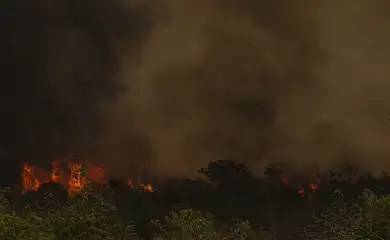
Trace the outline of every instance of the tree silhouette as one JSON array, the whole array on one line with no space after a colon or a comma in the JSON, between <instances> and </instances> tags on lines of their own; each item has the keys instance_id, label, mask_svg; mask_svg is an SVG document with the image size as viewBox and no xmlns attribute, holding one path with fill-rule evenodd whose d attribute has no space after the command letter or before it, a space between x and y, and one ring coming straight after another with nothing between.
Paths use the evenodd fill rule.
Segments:
<instances>
[{"instance_id":1,"label":"tree silhouette","mask_svg":"<svg viewBox=\"0 0 390 240\"><path fill-rule=\"evenodd\" d=\"M245 182L251 178L251 174L247 168L244 164L238 164L231 160L220 160L216 161L210 161L207 168L200 168L199 172L207 177L211 182L216 184L220 186L221 185L236 185Z\"/></svg>"}]
</instances>

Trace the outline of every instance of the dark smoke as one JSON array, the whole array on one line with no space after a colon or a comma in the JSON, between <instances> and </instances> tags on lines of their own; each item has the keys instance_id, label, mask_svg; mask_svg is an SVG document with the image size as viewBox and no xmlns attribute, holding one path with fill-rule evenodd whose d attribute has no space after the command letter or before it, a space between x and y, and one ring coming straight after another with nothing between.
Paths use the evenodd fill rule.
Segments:
<instances>
[{"instance_id":1,"label":"dark smoke","mask_svg":"<svg viewBox=\"0 0 390 240\"><path fill-rule=\"evenodd\" d=\"M230 158L247 164L261 173L264 164L275 161L286 161L301 166L335 167L345 162L352 162L374 170L388 166L385 160L389 157L388 142L390 126L386 118L389 113L389 49L390 31L386 26L390 23L388 0L365 0L334 2L322 0L309 3L305 1L214 0L106 1L34 1L34 5L21 0L2 8L2 28L6 33L1 43L4 62L2 68L4 81L1 88L2 126L1 148L16 159L27 158L31 161L44 161L74 152L102 163L112 173L127 174L133 170L149 168L156 175L190 175L211 160Z\"/></svg>"},{"instance_id":2,"label":"dark smoke","mask_svg":"<svg viewBox=\"0 0 390 240\"><path fill-rule=\"evenodd\" d=\"M390 35L388 2L383 0L369 1L364 0L343 2L315 1L241 1L187 1L172 0L163 2L164 7L142 51L140 65L137 71L125 72L124 77L132 80L133 94L127 95L120 104L132 108L140 125L151 139L153 148L154 171L164 174L190 174L211 159L231 159L248 164L262 172L265 163L277 161L287 161L301 167L334 168L347 163L361 165L374 171L387 166L389 123L386 119L388 112L388 61L390 57L387 45Z\"/></svg>"},{"instance_id":3,"label":"dark smoke","mask_svg":"<svg viewBox=\"0 0 390 240\"><path fill-rule=\"evenodd\" d=\"M82 1L74 0L48 1L44 0L34 1L16 0L2 3L0 28L2 32L0 43L2 61L1 68L2 83L0 89L0 104L2 115L0 122L1 131L0 148L8 161L0 168L6 171L12 169L8 164L18 165L22 160L49 166L51 160L74 153L85 155L94 149L95 140L106 134L108 121L102 114L104 105L114 103L128 91L117 75L121 55L126 54L136 56L138 49L142 44L142 40L151 26L152 20L146 9L139 5L126 5L119 1Z\"/></svg>"}]
</instances>

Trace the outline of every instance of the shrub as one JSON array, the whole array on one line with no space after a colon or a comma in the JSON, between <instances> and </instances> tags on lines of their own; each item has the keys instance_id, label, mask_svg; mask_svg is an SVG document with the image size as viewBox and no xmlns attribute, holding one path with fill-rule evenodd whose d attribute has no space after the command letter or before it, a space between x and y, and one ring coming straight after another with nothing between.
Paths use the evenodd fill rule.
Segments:
<instances>
[{"instance_id":1,"label":"shrub","mask_svg":"<svg viewBox=\"0 0 390 240\"><path fill-rule=\"evenodd\" d=\"M18 216L15 212L10 210L10 205L9 201L5 198L5 194L10 190L8 189L1 189L0 192L0 239L4 239L9 240L17 239L46 240L53 239L54 236L44 223L44 219L38 216L33 212L31 210L27 205L23 212L23 217Z\"/></svg>"},{"instance_id":2,"label":"shrub","mask_svg":"<svg viewBox=\"0 0 390 240\"><path fill-rule=\"evenodd\" d=\"M255 232L251 228L248 222L239 220L232 226L218 226L218 224L210 214L203 214L199 211L188 209L184 209L177 212L172 212L166 217L164 226L160 221L153 221L153 223L162 233L152 239L157 240L187 239L202 240L214 240L218 239L229 240L262 239L272 239L265 232L261 232L262 236L256 236Z\"/></svg>"},{"instance_id":3,"label":"shrub","mask_svg":"<svg viewBox=\"0 0 390 240\"><path fill-rule=\"evenodd\" d=\"M121 224L119 220L115 216L116 209L114 205L105 199L101 195L92 193L78 196L71 201L69 205L51 214L46 216L47 223L59 239L78 239L82 240L87 239L102 239L113 240L126 239L133 234L133 226Z\"/></svg>"},{"instance_id":4,"label":"shrub","mask_svg":"<svg viewBox=\"0 0 390 240\"><path fill-rule=\"evenodd\" d=\"M350 200L345 199L341 192L336 192L340 198L326 211L316 218L314 224L308 226L304 229L303 234L306 239L329 239L358 240L362 239L379 240L387 239L390 235L390 195L378 196L368 190L365 190L359 198Z\"/></svg>"},{"instance_id":5,"label":"shrub","mask_svg":"<svg viewBox=\"0 0 390 240\"><path fill-rule=\"evenodd\" d=\"M132 225L127 226L120 223L114 216L115 208L113 204L104 199L101 195L92 193L78 196L70 200L67 205L57 209L46 208L46 211L41 211L39 215L32 211L28 204L23 212L18 214L10 210L8 201L4 196L5 192L3 189L0 193L0 239L11 240L52 240L56 239L73 240L100 240L117 240L128 239L134 234ZM49 203L51 199L47 199Z\"/></svg>"}]
</instances>

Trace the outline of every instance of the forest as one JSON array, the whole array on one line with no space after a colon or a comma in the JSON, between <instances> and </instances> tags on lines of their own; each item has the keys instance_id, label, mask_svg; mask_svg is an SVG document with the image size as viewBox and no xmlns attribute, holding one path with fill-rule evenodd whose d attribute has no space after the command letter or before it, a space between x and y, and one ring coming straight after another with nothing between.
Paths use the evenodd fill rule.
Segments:
<instances>
[{"instance_id":1,"label":"forest","mask_svg":"<svg viewBox=\"0 0 390 240\"><path fill-rule=\"evenodd\" d=\"M106 185L85 181L80 190L70 193L70 187L54 181L40 184L38 188L26 190L22 194L14 188L3 188L1 192L0 239L92 239L234 239L390 239L390 178L385 171L380 177L360 173L359 168L349 167L344 171L308 174L308 177L301 177L302 181L295 181L276 165L266 167L264 177L254 177L245 165L228 160L210 161L208 166L198 171L205 177L201 179L155 179L150 187L138 187L124 179L109 179ZM80 171L73 178L86 179L89 177ZM297 182L308 182L300 186Z\"/></svg>"},{"instance_id":2,"label":"forest","mask_svg":"<svg viewBox=\"0 0 390 240\"><path fill-rule=\"evenodd\" d=\"M126 239L219 240L267 239L288 240L379 240L390 239L390 177L386 171L376 175L365 172L388 169L390 125L389 103L390 75L390 0L320 1L254 0L13 0L1 2L0 15L1 82L0 87L0 240L122 240ZM103 165L108 176L101 182L101 171L93 171L80 162L53 164L53 171L42 173L29 164L45 168L53 160L74 153L90 163ZM289 164L309 166L314 161L326 169L305 170L292 168ZM199 172L199 178L175 178L171 176L190 176ZM360 166L337 167L346 161ZM144 179L131 176L144 173L151 175ZM278 162L265 166L260 164Z\"/></svg>"}]
</instances>

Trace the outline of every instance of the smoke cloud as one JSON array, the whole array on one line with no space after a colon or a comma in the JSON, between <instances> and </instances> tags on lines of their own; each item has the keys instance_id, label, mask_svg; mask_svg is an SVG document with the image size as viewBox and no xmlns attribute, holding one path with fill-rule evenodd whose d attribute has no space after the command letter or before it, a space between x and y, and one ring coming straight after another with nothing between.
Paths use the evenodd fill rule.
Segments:
<instances>
[{"instance_id":1,"label":"smoke cloud","mask_svg":"<svg viewBox=\"0 0 390 240\"><path fill-rule=\"evenodd\" d=\"M390 55L389 3L385 0L321 1L310 3L306 1L210 0L185 1L175 0L141 1L134 0L112 1L36 1L32 4L19 0L2 9L2 28L6 37L0 40L4 62L1 68L3 78L0 101L2 111L0 148L12 158L43 162L75 152L104 166L107 171L119 175L150 171L154 175L193 175L210 160L231 159L245 163L256 172L262 172L265 164L277 161L288 161L299 167L310 167L314 165L324 168L337 167L345 163L357 164L372 170L388 168L390 121L387 121L390 83L387 79L390 74L388 66Z\"/></svg>"},{"instance_id":2,"label":"smoke cloud","mask_svg":"<svg viewBox=\"0 0 390 240\"><path fill-rule=\"evenodd\" d=\"M19 0L1 4L1 23L2 37L0 43L2 58L1 71L2 81L0 89L0 104L2 115L0 122L1 132L0 147L2 155L1 177L13 182L10 174L17 175L18 167L23 160L49 167L51 161L59 157L66 157L74 153L89 157L97 146L98 140L108 134L110 120L103 115L105 106L113 105L117 99L128 91L117 75L121 55L127 54L135 57L152 23L152 18L147 9L138 4L124 4L119 1L74 1L70 0L54 1L39 0L34 2Z\"/></svg>"}]
</instances>

